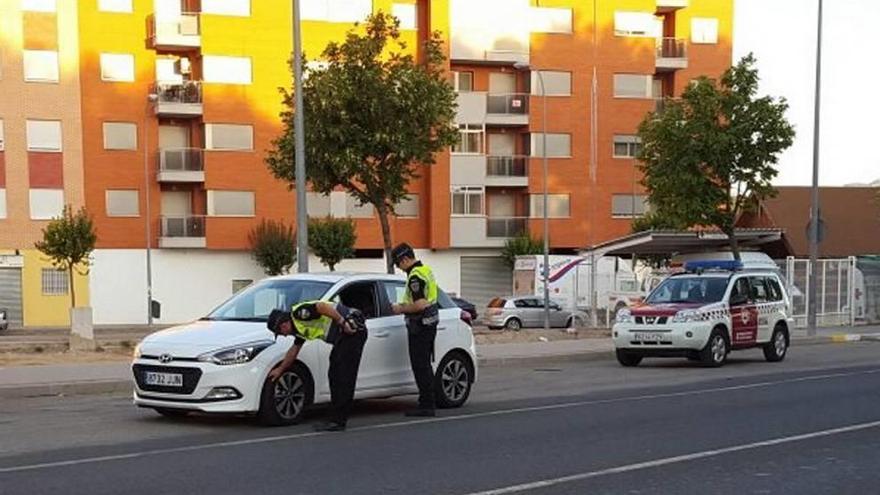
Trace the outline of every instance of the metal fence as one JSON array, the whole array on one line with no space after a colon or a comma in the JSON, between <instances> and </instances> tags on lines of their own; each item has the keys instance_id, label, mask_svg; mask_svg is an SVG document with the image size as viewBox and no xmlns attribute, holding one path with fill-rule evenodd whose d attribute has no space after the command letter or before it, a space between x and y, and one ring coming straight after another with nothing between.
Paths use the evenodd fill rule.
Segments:
<instances>
[{"instance_id":1,"label":"metal fence","mask_svg":"<svg viewBox=\"0 0 880 495\"><path fill-rule=\"evenodd\" d=\"M850 325L854 323L856 313L854 309L856 284L855 257L835 259L819 259L815 267L817 290L816 308L817 326L835 326ZM805 327L807 323L807 315L810 310L808 297L810 289L810 260L790 257L777 262L784 276L792 304L792 314L796 327Z\"/></svg>"}]
</instances>

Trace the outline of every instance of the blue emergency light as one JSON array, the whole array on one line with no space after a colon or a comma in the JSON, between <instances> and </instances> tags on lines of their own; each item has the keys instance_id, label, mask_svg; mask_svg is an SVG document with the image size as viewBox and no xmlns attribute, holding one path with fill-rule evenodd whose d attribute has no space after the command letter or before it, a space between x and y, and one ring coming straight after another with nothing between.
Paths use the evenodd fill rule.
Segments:
<instances>
[{"instance_id":1,"label":"blue emergency light","mask_svg":"<svg viewBox=\"0 0 880 495\"><path fill-rule=\"evenodd\" d=\"M691 272L710 270L715 270L734 271L742 269L743 265L740 261L732 260L698 260L696 261L689 261L685 263L684 267L686 271Z\"/></svg>"}]
</instances>

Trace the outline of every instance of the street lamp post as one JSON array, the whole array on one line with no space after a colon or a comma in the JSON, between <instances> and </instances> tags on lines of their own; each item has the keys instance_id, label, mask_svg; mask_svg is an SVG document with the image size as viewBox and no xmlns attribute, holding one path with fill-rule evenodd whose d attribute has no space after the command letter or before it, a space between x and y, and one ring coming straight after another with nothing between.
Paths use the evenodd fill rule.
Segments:
<instances>
[{"instance_id":1,"label":"street lamp post","mask_svg":"<svg viewBox=\"0 0 880 495\"><path fill-rule=\"evenodd\" d=\"M543 260L544 312L544 329L549 331L550 327L549 271L549 228L548 205L548 162L546 145L547 105L547 99L543 77L540 70L534 71L537 75L540 86L542 99L542 137L543 189L542 195L543 209ZM530 65L518 62L514 64L514 68L518 70L528 70Z\"/></svg>"},{"instance_id":2,"label":"street lamp post","mask_svg":"<svg viewBox=\"0 0 880 495\"><path fill-rule=\"evenodd\" d=\"M296 215L297 256L298 272L305 273L309 271L308 248L308 229L304 140L304 116L302 84L303 80L302 69L301 27L300 20L300 4L299 0L292 0L292 23L295 105L294 123L295 155Z\"/></svg>"},{"instance_id":3,"label":"street lamp post","mask_svg":"<svg viewBox=\"0 0 880 495\"><path fill-rule=\"evenodd\" d=\"M822 19L823 0L818 0L818 9L817 42L815 85L814 122L813 151L813 161L809 234L809 267L808 308L807 315L808 335L812 336L816 335L817 319L816 315L817 305L817 272L816 267L818 260L818 246L820 242L820 226L819 183L819 151L820 117L821 65Z\"/></svg>"},{"instance_id":4,"label":"street lamp post","mask_svg":"<svg viewBox=\"0 0 880 495\"><path fill-rule=\"evenodd\" d=\"M147 97L146 116L143 126L144 164L145 208L145 235L146 257L147 304L147 319L148 327L152 327L153 323L152 300L152 278L151 255L152 234L151 229L151 186L149 170L149 151L148 128L149 116L152 105L156 103L158 99L158 94L150 92Z\"/></svg>"}]
</instances>

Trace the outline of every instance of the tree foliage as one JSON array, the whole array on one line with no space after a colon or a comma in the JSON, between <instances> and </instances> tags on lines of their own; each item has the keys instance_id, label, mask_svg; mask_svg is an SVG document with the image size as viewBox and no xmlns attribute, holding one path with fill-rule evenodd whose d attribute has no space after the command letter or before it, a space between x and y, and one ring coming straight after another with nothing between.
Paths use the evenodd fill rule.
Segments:
<instances>
[{"instance_id":1,"label":"tree foliage","mask_svg":"<svg viewBox=\"0 0 880 495\"><path fill-rule=\"evenodd\" d=\"M735 220L746 208L776 193L771 183L777 174L776 165L780 153L791 145L795 134L793 127L784 116L788 106L784 98L757 97L759 76L751 53L726 71L719 82L702 76L691 83L683 93L681 99L666 101L662 112L649 114L640 126L639 133L643 145L639 160L654 217L648 220L675 227L714 226L729 236L734 257L739 260L739 250L734 233Z\"/></svg>"},{"instance_id":2,"label":"tree foliage","mask_svg":"<svg viewBox=\"0 0 880 495\"><path fill-rule=\"evenodd\" d=\"M392 16L380 12L370 16L363 27L350 31L342 43L330 42L320 56L325 66L308 70L303 86L305 149L307 176L313 190L326 194L341 186L361 204L373 204L379 216L389 273L394 270L390 262L391 236L389 217L407 194L407 185L418 176L419 165L433 165L436 153L455 143L459 137L454 122L456 104L454 90L444 71L444 55L439 34L435 32L422 46L423 60L417 61L412 55L404 54L406 47L400 36L399 21ZM274 140L266 164L277 178L294 183L294 94L282 89L285 108L282 114L284 133Z\"/></svg>"},{"instance_id":3,"label":"tree foliage","mask_svg":"<svg viewBox=\"0 0 880 495\"><path fill-rule=\"evenodd\" d=\"M261 223L253 228L249 233L248 238L253 257L268 276L277 276L288 272L296 260L296 237L292 226L286 226L282 221L268 220L264 219Z\"/></svg>"},{"instance_id":4,"label":"tree foliage","mask_svg":"<svg viewBox=\"0 0 880 495\"><path fill-rule=\"evenodd\" d=\"M506 265L513 269L515 265L516 257L519 256L543 254L543 241L540 239L535 239L526 234L522 235L508 239L502 249L501 255Z\"/></svg>"},{"instance_id":5,"label":"tree foliage","mask_svg":"<svg viewBox=\"0 0 880 495\"><path fill-rule=\"evenodd\" d=\"M309 221L309 234L308 243L311 250L323 263L328 266L330 271L335 271L335 266L344 259L353 256L355 252L354 247L357 238L354 223L351 219L334 218L329 216L323 219L314 219Z\"/></svg>"},{"instance_id":6,"label":"tree foliage","mask_svg":"<svg viewBox=\"0 0 880 495\"><path fill-rule=\"evenodd\" d=\"M67 272L71 299L71 307L76 308L76 297L74 279L74 271L82 275L87 275L91 264L90 255L95 247L97 236L93 220L85 208L81 208L75 213L70 205L65 205L61 216L50 221L48 225L42 231L43 239L35 243L35 248L48 257L55 268Z\"/></svg>"}]
</instances>

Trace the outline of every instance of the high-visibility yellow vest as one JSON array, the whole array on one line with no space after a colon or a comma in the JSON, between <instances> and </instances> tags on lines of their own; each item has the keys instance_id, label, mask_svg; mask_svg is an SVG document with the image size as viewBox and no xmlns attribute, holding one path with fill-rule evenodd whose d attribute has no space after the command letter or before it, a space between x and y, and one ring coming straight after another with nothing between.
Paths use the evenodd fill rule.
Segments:
<instances>
[{"instance_id":1,"label":"high-visibility yellow vest","mask_svg":"<svg viewBox=\"0 0 880 495\"><path fill-rule=\"evenodd\" d=\"M303 338L307 340L326 340L333 321L330 317L323 315L314 320L301 320L296 318L297 310L304 305L319 303L321 301L306 301L294 305L291 310L292 318L298 334Z\"/></svg>"},{"instance_id":2,"label":"high-visibility yellow vest","mask_svg":"<svg viewBox=\"0 0 880 495\"><path fill-rule=\"evenodd\" d=\"M408 275L406 290L404 296L404 303L408 304L413 302L412 294L410 288L410 283L414 277L423 281L426 287L425 296L430 304L436 304L438 299L438 286L432 271L428 266L422 265L411 269Z\"/></svg>"}]
</instances>

